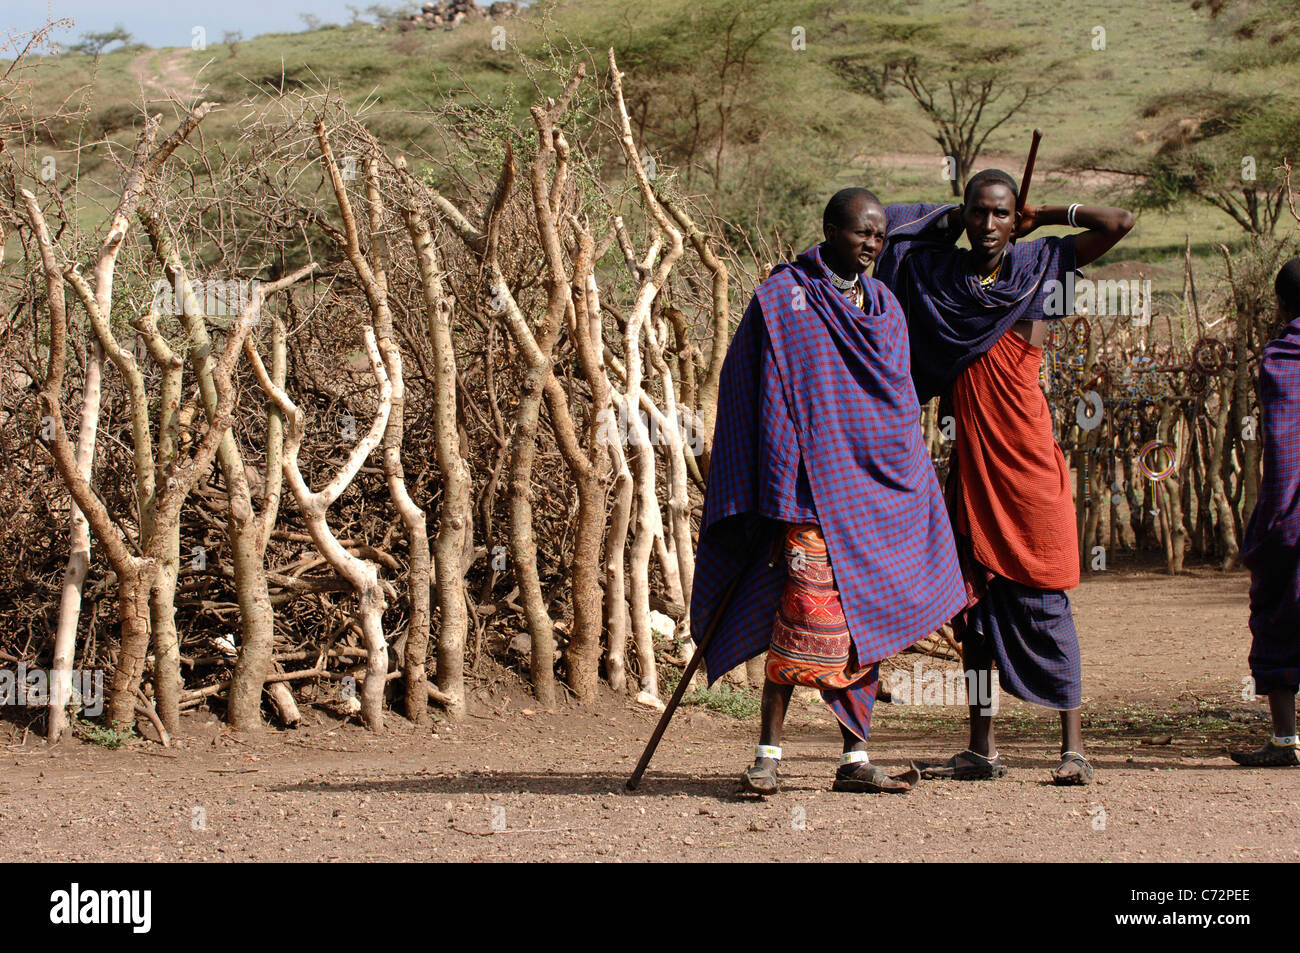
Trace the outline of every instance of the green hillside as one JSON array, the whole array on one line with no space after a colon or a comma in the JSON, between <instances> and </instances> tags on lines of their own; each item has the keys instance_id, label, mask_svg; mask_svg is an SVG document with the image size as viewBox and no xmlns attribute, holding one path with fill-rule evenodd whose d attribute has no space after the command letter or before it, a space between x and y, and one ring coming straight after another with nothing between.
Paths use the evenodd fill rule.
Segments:
<instances>
[{"instance_id":1,"label":"green hillside","mask_svg":"<svg viewBox=\"0 0 1300 953\"><path fill-rule=\"evenodd\" d=\"M100 191L117 176L103 148L76 148L103 136L127 145L139 120L141 93L166 114L165 90L221 101L225 108L204 123L204 141L235 142L243 100L272 100L279 90L333 88L355 108L364 108L368 127L394 152L438 154L441 143L423 112L447 95L468 106L509 104L521 125L537 94L521 57L545 64L553 52L585 49L593 68L603 69L604 48L615 47L633 105L642 105L642 146L670 165L684 165L680 177L686 189L707 198L728 218L779 222L782 237L796 244L816 237L820 206L828 192L844 184L866 183L888 200L944 200L948 193L928 121L905 90L889 87L883 101L849 88L834 65L847 57L869 63L881 45L881 22L929 22L951 33L996 36L1027 48L1012 68L1028 82L1060 83L1052 96L1034 102L991 134L976 166L1004 165L1018 176L1032 127L1045 131L1034 202L1111 201L1123 177L1059 172L1068 156L1118 150L1136 162L1159 144L1140 112L1153 98L1176 90L1215 90L1250 96L1300 87L1300 67L1293 61L1230 73L1221 68L1221 57L1241 43L1229 15L1214 19L1185 0L1092 0L1064 5L1030 1L900 0L883 4L669 0L630 7L619 0L564 0L533 6L518 18L464 23L453 31L380 29L367 24L257 37L231 46L111 52L98 59L67 54L42 62L36 92L38 113L71 95L85 122L63 127L50 149L62 165L80 161L79 195L87 221L103 214ZM1137 260L1168 290L1181 287L1181 256L1188 236L1201 263L1215 268L1215 243L1238 243L1244 234L1227 216L1202 203L1186 202L1168 211L1144 211L1133 234L1107 261ZM1095 49L1098 26L1105 31L1105 49ZM801 29L805 48L791 42Z\"/></svg>"}]
</instances>

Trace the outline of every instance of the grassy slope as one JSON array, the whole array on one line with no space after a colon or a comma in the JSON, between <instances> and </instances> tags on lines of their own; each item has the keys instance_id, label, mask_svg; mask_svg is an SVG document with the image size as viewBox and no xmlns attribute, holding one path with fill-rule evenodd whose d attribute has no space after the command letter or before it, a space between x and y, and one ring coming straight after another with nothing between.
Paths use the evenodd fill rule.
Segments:
<instances>
[{"instance_id":1,"label":"grassy slope","mask_svg":"<svg viewBox=\"0 0 1300 953\"><path fill-rule=\"evenodd\" d=\"M1262 76L1231 77L1212 73L1207 52L1220 42L1206 14L1193 11L1186 0L1088 0L1063 6L1035 0L999 0L996 4L950 0L904 0L905 10L985 26L1002 24L1041 45L1040 61L1063 60L1070 76L1060 94L995 131L978 166L1005 164L1016 174L1033 125L1046 134L1033 198L1041 203L1107 199L1103 190L1049 174L1055 160L1099 142L1133 142L1138 104L1154 94L1186 84L1254 89L1300 80L1300 66ZM417 113L447 90L470 90L483 99L501 99L512 85L526 106L532 87L511 53L492 50L489 23L476 23L450 31L379 31L367 26L264 36L242 42L235 57L220 43L204 51L158 50L143 56L156 75L171 57L208 87L205 96L230 104L280 83L316 86L331 81L354 106L369 99L370 126L396 151L437 150L437 143ZM930 173L928 155L937 153L922 116L901 90L894 90L887 106L840 92L822 66L831 47L870 42L867 36L819 37L814 30L808 37L809 87L789 91L792 112L814 94L863 113L863 132L850 161L827 189L865 180L890 200L945 200L946 184L939 178L937 155ZM130 145L131 103L140 103L140 85L130 69L139 52L107 53L93 71L89 58L69 56L43 64L36 94L39 109L79 88L90 115L109 124L113 141ZM1177 262L1187 235L1202 261L1214 260L1213 243L1238 240L1239 232L1222 214L1191 204L1173 215L1147 214L1112 260L1132 259L1151 264L1159 285L1176 290L1182 281ZM627 12L614 0L571 0L558 6L553 20L568 37L606 40L650 14ZM82 154L88 176L79 189L87 225L104 217L103 203L118 175L99 150ZM205 121L205 137L232 138L240 110L228 108ZM541 36L535 26L508 20L511 41L528 50L536 50ZM1107 49L1091 50L1093 26L1105 26ZM893 154L892 162L875 161L883 153Z\"/></svg>"},{"instance_id":2,"label":"grassy slope","mask_svg":"<svg viewBox=\"0 0 1300 953\"><path fill-rule=\"evenodd\" d=\"M1063 5L1033 0L999 0L993 3L914 0L908 6L918 14L952 16L981 26L998 21L1016 25L1017 33L1045 44L1039 61L1062 60L1071 75L1060 94L994 132L977 167L993 166L1005 156L1011 172L1018 176L1033 126L1045 132L1038 168L1051 170L1055 161L1075 151L1106 142L1133 143L1141 104L1161 91L1186 86L1197 86L1261 90L1276 84L1300 85L1300 66L1288 70L1289 75L1231 77L1211 70L1208 52L1219 43L1218 26L1184 0L1145 0L1136 4L1122 0L1089 0ZM1186 239L1190 236L1198 265L1215 270L1219 264L1215 243L1239 241L1241 232L1225 215L1200 204L1189 204L1174 214L1143 213L1133 233L1105 261L1135 260L1151 265L1157 289L1181 289L1181 260ZM880 181L889 193L908 200L945 201L936 161L934 177L884 168ZM1050 174L1033 186L1034 202L1062 203L1079 200L1113 201L1101 187L1085 188L1068 177ZM938 149L926 141L924 124L911 115L880 138L888 150ZM1106 29L1106 50L1092 50L1092 28L1100 25ZM902 103L899 113L915 113L908 103Z\"/></svg>"}]
</instances>

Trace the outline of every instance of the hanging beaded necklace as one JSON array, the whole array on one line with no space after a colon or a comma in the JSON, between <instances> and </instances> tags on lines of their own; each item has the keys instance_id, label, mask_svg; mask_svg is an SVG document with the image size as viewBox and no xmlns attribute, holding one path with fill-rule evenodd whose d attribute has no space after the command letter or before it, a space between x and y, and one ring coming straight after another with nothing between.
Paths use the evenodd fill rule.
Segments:
<instances>
[{"instance_id":1,"label":"hanging beaded necklace","mask_svg":"<svg viewBox=\"0 0 1300 953\"><path fill-rule=\"evenodd\" d=\"M992 274L987 277L978 277L979 284L983 288L988 288L994 284L1000 272L1001 266L1005 259L1005 253L999 261L997 266Z\"/></svg>"}]
</instances>

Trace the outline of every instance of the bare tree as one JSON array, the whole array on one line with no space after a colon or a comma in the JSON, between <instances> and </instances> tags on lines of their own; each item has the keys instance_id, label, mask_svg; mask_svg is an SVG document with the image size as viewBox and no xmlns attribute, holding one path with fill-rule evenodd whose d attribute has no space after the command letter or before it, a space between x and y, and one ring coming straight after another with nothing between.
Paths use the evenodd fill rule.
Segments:
<instances>
[{"instance_id":1,"label":"bare tree","mask_svg":"<svg viewBox=\"0 0 1300 953\"><path fill-rule=\"evenodd\" d=\"M113 675L108 714L110 722L121 725L131 724L139 699L139 684L153 633L155 616L165 616L170 606L152 601L161 582L162 598L166 598L166 578L159 579L168 560L175 561L173 543L183 501L214 458L233 411L235 395L231 377L241 346L259 315L264 297L287 286L316 268L313 264L277 281L256 286L244 311L234 321L213 372L218 401L216 417L185 462L176 450L177 434L173 422L162 425L164 458L155 457L150 436L148 398L132 354L117 344L107 323L107 304L111 299L111 263L98 262L95 289L71 266L59 272L54 245L34 195L23 189L23 197L45 270L51 325L51 365L40 396L54 427L50 448L58 471L106 551L118 578L119 617L122 631L118 662ZM63 284L65 280L73 285L104 349L129 381L136 488L141 514L141 532L134 540L111 515L88 480L77 471L75 453L63 425L61 392L65 364L67 316ZM179 394L179 359L163 350L157 338L151 343L155 353L167 358L164 393ZM166 698L166 654L176 655L173 645L155 643L155 657L160 658L159 699ZM157 128L155 119L141 136L136 169L143 169ZM122 240L130 212L129 202L114 227ZM152 318L146 317L137 327L149 334ZM175 715L163 712L169 729L175 729ZM162 403L159 409L165 414L177 410ZM128 194L137 193L128 179Z\"/></svg>"},{"instance_id":2,"label":"bare tree","mask_svg":"<svg viewBox=\"0 0 1300 953\"><path fill-rule=\"evenodd\" d=\"M366 159L365 181L368 204L369 259L362 251L355 215L321 118L315 124L316 136L342 220L346 253L361 282L372 317L372 325L391 388L391 407L383 442L383 466L389 494L401 520L407 540L409 555L407 589L412 611L405 639L412 640L420 657L416 665L407 665L407 715L418 724L427 724L427 687L423 666L430 630L431 559L424 513L409 495L401 455L405 425L406 391L401 352L393 337L393 319L388 300L388 246L384 231L385 210L379 184L379 158L376 144L370 143L372 152Z\"/></svg>"},{"instance_id":3,"label":"bare tree","mask_svg":"<svg viewBox=\"0 0 1300 953\"><path fill-rule=\"evenodd\" d=\"M404 215L418 268L429 337L434 356L434 388L436 455L443 482L442 503L436 540L436 580L440 619L437 649L437 678L440 700L453 718L462 718L465 707L464 672L464 648L468 619L465 588L464 541L470 530L470 473L458 445L456 423L456 358L451 330L452 300L445 290L436 248L425 214L411 202ZM408 686L423 680L424 657L427 646L412 638L407 645ZM399 159L398 171L405 172L405 162ZM408 697L408 707L422 701Z\"/></svg>"},{"instance_id":4,"label":"bare tree","mask_svg":"<svg viewBox=\"0 0 1300 953\"><path fill-rule=\"evenodd\" d=\"M349 583L358 602L358 620L367 653L367 664L360 702L362 718L368 728L379 731L383 726L383 695L387 674L387 650L382 621L385 598L375 563L352 554L340 542L328 525L328 510L354 479L367 458L382 442L392 407L392 388L372 327L364 327L364 343L373 373L379 386L378 407L372 426L353 448L346 461L320 491L312 491L303 476L298 460L306 428L305 415L284 390L273 382L251 341L243 344L259 384L286 417L288 428L283 454L284 475L307 524L313 543L332 568Z\"/></svg>"}]
</instances>

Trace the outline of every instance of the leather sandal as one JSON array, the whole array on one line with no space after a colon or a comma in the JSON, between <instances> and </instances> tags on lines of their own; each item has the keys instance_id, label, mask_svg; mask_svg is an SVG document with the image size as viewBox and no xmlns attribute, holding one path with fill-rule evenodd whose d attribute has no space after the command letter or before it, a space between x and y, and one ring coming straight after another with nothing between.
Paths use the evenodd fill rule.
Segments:
<instances>
[{"instance_id":1,"label":"leather sandal","mask_svg":"<svg viewBox=\"0 0 1300 953\"><path fill-rule=\"evenodd\" d=\"M1003 777L1009 772L999 755L991 760L977 754L968 749L941 763L922 765L920 773L921 777L927 779L966 780L989 780Z\"/></svg>"},{"instance_id":2,"label":"leather sandal","mask_svg":"<svg viewBox=\"0 0 1300 953\"><path fill-rule=\"evenodd\" d=\"M919 782L921 774L914 764L900 774L892 776L881 767L867 762L858 762L853 764L843 765L837 770L831 791L861 793L907 793Z\"/></svg>"},{"instance_id":3,"label":"leather sandal","mask_svg":"<svg viewBox=\"0 0 1300 953\"><path fill-rule=\"evenodd\" d=\"M1076 785L1086 785L1092 783L1095 775L1095 770L1091 764L1081 753L1073 751L1067 751L1063 753L1061 762L1052 773L1052 783L1059 786ZM1067 764L1079 764L1079 770L1075 773L1067 774L1061 773Z\"/></svg>"},{"instance_id":4,"label":"leather sandal","mask_svg":"<svg viewBox=\"0 0 1300 953\"><path fill-rule=\"evenodd\" d=\"M779 761L771 758L758 758L752 766L745 771L741 778L742 789L751 793L765 796L777 793L779 789L779 777L778 773Z\"/></svg>"},{"instance_id":5,"label":"leather sandal","mask_svg":"<svg viewBox=\"0 0 1300 953\"><path fill-rule=\"evenodd\" d=\"M1296 748L1288 745L1277 745L1270 738L1262 747L1254 751L1236 752L1230 752L1231 759L1238 764L1247 767L1288 767L1300 765L1300 757L1298 757Z\"/></svg>"}]
</instances>

